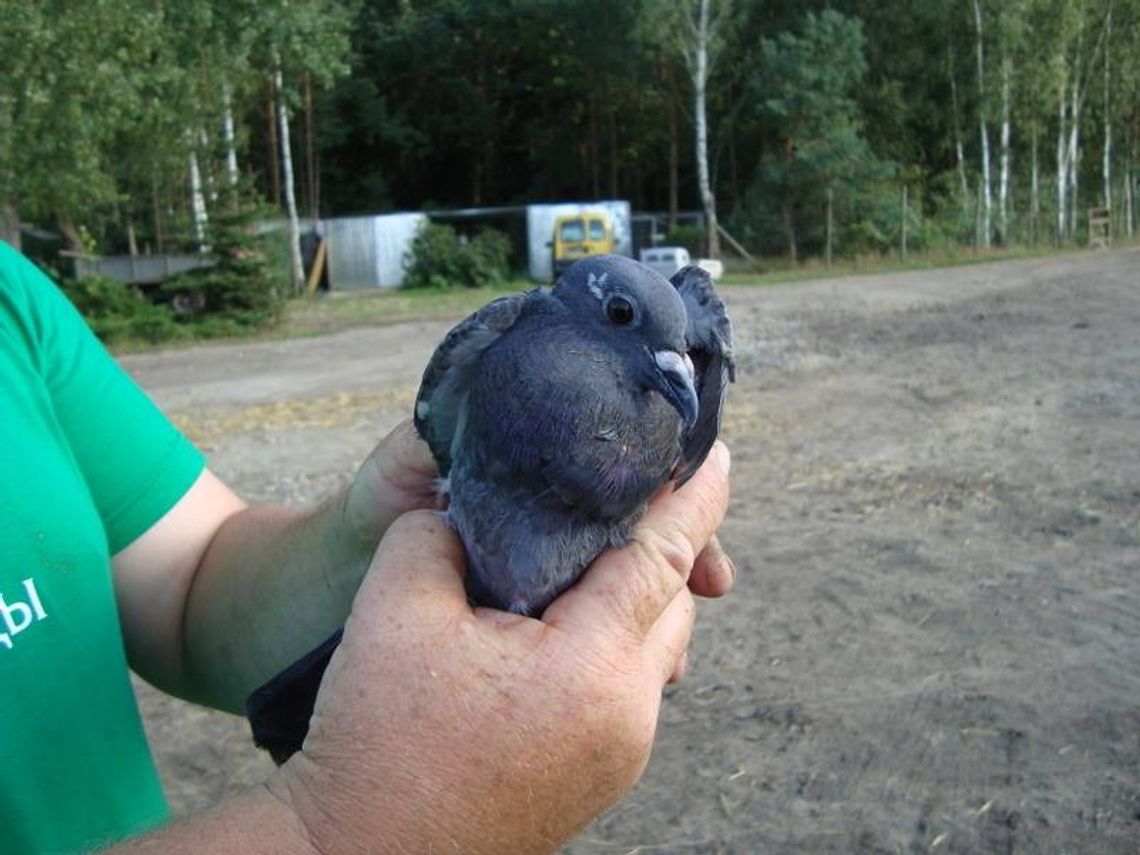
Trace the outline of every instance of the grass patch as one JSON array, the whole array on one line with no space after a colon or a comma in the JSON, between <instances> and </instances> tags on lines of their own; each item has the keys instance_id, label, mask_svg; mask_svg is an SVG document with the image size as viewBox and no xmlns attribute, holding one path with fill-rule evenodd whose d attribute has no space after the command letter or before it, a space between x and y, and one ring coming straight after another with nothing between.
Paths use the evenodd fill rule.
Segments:
<instances>
[{"instance_id":1,"label":"grass patch","mask_svg":"<svg viewBox=\"0 0 1140 855\"><path fill-rule=\"evenodd\" d=\"M463 287L432 289L392 289L352 292L335 292L323 297L294 299L288 302L283 322L267 334L271 337L313 335L352 327L396 323L414 320L466 316L496 297L533 287L534 283L524 279L518 279L501 286Z\"/></svg>"},{"instance_id":2,"label":"grass patch","mask_svg":"<svg viewBox=\"0 0 1140 855\"><path fill-rule=\"evenodd\" d=\"M537 284L526 278L517 278L503 285L474 288L459 286L435 289L383 289L353 292L334 292L328 296L296 298L287 301L281 320L271 327L232 335L211 336L207 341L197 337L157 344L139 339L115 340L113 351L120 353L238 341L277 340L326 334L346 329L429 319L461 319L497 297L533 287ZM750 287L785 284L823 279L923 270L1090 252L1073 246L1059 251L1051 247L1015 247L974 252L970 248L913 254L905 261L897 255L874 256L837 260L828 269L819 258L793 264L783 259L762 258L767 271L761 274L733 263L723 278L724 285ZM1120 242L1113 248L1126 248L1137 245Z\"/></svg>"},{"instance_id":3,"label":"grass patch","mask_svg":"<svg viewBox=\"0 0 1140 855\"><path fill-rule=\"evenodd\" d=\"M758 273L742 261L733 261L722 280L725 285L754 286L774 285L822 279L967 266L992 262L1020 260L1087 253L1087 249L1071 246L1059 250L1050 246L1031 247L1018 245L1000 249L976 250L969 248L958 248L910 254L905 261L899 254L882 255L876 254L850 258L836 259L829 268L818 257L794 263L778 258L761 258L765 273ZM1115 248L1126 248L1130 244L1120 243Z\"/></svg>"}]
</instances>

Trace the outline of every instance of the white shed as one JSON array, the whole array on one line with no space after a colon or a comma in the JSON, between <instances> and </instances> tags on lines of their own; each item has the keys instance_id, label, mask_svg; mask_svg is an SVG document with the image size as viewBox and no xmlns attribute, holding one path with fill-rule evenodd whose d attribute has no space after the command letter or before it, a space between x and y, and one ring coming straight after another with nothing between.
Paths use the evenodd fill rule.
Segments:
<instances>
[{"instance_id":1,"label":"white shed","mask_svg":"<svg viewBox=\"0 0 1140 855\"><path fill-rule=\"evenodd\" d=\"M335 290L359 290L380 287L397 287L402 284L412 243L418 231L428 219L423 213L397 213L371 216L331 218L322 221L325 237L328 242L328 266L330 287Z\"/></svg>"}]
</instances>

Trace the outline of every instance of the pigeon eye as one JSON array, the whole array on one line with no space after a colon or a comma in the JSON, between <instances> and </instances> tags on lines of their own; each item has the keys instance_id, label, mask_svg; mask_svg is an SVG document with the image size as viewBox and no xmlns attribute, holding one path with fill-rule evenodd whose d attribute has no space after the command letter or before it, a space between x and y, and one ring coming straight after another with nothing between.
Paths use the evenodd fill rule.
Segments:
<instances>
[{"instance_id":1,"label":"pigeon eye","mask_svg":"<svg viewBox=\"0 0 1140 855\"><path fill-rule=\"evenodd\" d=\"M633 305L627 298L619 296L615 296L606 303L605 309L607 316L612 323L621 326L629 325L634 320L635 312Z\"/></svg>"}]
</instances>

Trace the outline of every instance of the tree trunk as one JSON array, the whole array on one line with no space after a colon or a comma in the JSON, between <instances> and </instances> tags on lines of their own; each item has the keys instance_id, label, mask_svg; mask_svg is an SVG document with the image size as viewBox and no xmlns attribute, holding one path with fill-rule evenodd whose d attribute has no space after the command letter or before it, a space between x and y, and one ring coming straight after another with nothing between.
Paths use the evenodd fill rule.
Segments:
<instances>
[{"instance_id":1,"label":"tree trunk","mask_svg":"<svg viewBox=\"0 0 1140 855\"><path fill-rule=\"evenodd\" d=\"M1003 245L1008 242L1008 218L1010 186L1010 145L1011 129L1010 106L1010 79L1012 62L1007 55L1002 62L1002 113L1000 183L999 188L999 218L1000 240Z\"/></svg>"},{"instance_id":2,"label":"tree trunk","mask_svg":"<svg viewBox=\"0 0 1140 855\"><path fill-rule=\"evenodd\" d=\"M211 160L211 144L209 136L204 128L200 128L198 137L199 148L204 157L199 162L203 191L212 205L217 202L217 192Z\"/></svg>"},{"instance_id":3,"label":"tree trunk","mask_svg":"<svg viewBox=\"0 0 1140 855\"><path fill-rule=\"evenodd\" d=\"M69 251L77 253L84 253L87 249L83 241L81 234L69 215L61 213L56 215L57 224Z\"/></svg>"},{"instance_id":4,"label":"tree trunk","mask_svg":"<svg viewBox=\"0 0 1140 855\"><path fill-rule=\"evenodd\" d=\"M202 252L208 251L206 244L206 228L208 224L208 214L196 150L188 154L188 163L193 230L195 241Z\"/></svg>"},{"instance_id":5,"label":"tree trunk","mask_svg":"<svg viewBox=\"0 0 1140 855\"><path fill-rule=\"evenodd\" d=\"M789 258L794 264L798 259L798 251L793 217L791 207L786 201L782 206L782 214L784 227L788 245Z\"/></svg>"},{"instance_id":6,"label":"tree trunk","mask_svg":"<svg viewBox=\"0 0 1140 855\"><path fill-rule=\"evenodd\" d=\"M829 183L826 193L826 232L825 255L825 265L829 270L832 264L833 246L833 188Z\"/></svg>"},{"instance_id":7,"label":"tree trunk","mask_svg":"<svg viewBox=\"0 0 1140 855\"><path fill-rule=\"evenodd\" d=\"M618 199L618 177L619 173L618 150L618 133L616 111L610 79L607 74L603 79L604 118L605 126L607 173L607 196L611 199ZM602 7L608 10L607 6Z\"/></svg>"},{"instance_id":8,"label":"tree trunk","mask_svg":"<svg viewBox=\"0 0 1140 855\"><path fill-rule=\"evenodd\" d=\"M1040 205L1039 188L1038 139L1038 133L1035 128L1031 137L1031 186L1030 215L1030 245L1036 246L1038 234Z\"/></svg>"},{"instance_id":9,"label":"tree trunk","mask_svg":"<svg viewBox=\"0 0 1140 855\"><path fill-rule=\"evenodd\" d=\"M164 250L164 234L162 218L161 202L157 177L152 175L152 200L154 224L153 222L156 250L157 254L162 254Z\"/></svg>"},{"instance_id":10,"label":"tree trunk","mask_svg":"<svg viewBox=\"0 0 1140 855\"><path fill-rule=\"evenodd\" d=\"M1134 234L1134 207L1135 203L1132 178L1130 174L1125 174L1124 181L1125 226L1125 233L1131 238Z\"/></svg>"},{"instance_id":11,"label":"tree trunk","mask_svg":"<svg viewBox=\"0 0 1140 855\"><path fill-rule=\"evenodd\" d=\"M708 143L706 89L710 71L709 48L711 37L709 18L709 0L700 0L699 20L693 67L693 76L695 95L696 152L700 193L705 213L708 233L708 253L711 258L720 258L719 237L715 198L711 182L708 155Z\"/></svg>"},{"instance_id":12,"label":"tree trunk","mask_svg":"<svg viewBox=\"0 0 1140 855\"><path fill-rule=\"evenodd\" d=\"M1134 234L1135 229L1134 225L1135 211L1135 189L1133 167L1128 167L1124 171L1125 232L1131 238ZM1135 124L1131 130L1129 148L1131 155L1128 162L1134 165L1137 161L1137 148L1136 143L1137 129Z\"/></svg>"},{"instance_id":13,"label":"tree trunk","mask_svg":"<svg viewBox=\"0 0 1140 855\"><path fill-rule=\"evenodd\" d=\"M288 112L284 96L282 71L279 66L275 73L275 86L278 98L278 109L281 156L283 170L282 179L288 222L291 257L291 276L294 293L300 292L304 279L303 263L300 246L300 233L295 191Z\"/></svg>"},{"instance_id":14,"label":"tree trunk","mask_svg":"<svg viewBox=\"0 0 1140 855\"><path fill-rule=\"evenodd\" d=\"M279 147L277 127L277 101L274 86L274 81L270 80L267 85L268 93L266 104L267 128L267 139L271 195L274 207L279 210L282 204L281 183L281 166L279 156Z\"/></svg>"},{"instance_id":15,"label":"tree trunk","mask_svg":"<svg viewBox=\"0 0 1140 855\"><path fill-rule=\"evenodd\" d=\"M1111 153L1110 74L1110 60L1112 9L1111 4L1107 10L1106 23L1106 36L1104 52L1104 122L1103 169L1104 206L1112 211L1111 166Z\"/></svg>"},{"instance_id":16,"label":"tree trunk","mask_svg":"<svg viewBox=\"0 0 1140 855\"><path fill-rule=\"evenodd\" d=\"M22 247L19 212L15 205L3 201L0 205L0 239L19 251Z\"/></svg>"},{"instance_id":17,"label":"tree trunk","mask_svg":"<svg viewBox=\"0 0 1140 855\"><path fill-rule=\"evenodd\" d=\"M908 188L904 183L902 190L901 219L901 257L904 262L908 259L908 215L909 211Z\"/></svg>"},{"instance_id":18,"label":"tree trunk","mask_svg":"<svg viewBox=\"0 0 1140 855\"><path fill-rule=\"evenodd\" d=\"M316 156L314 140L313 117L314 107L311 78L311 74L305 73L305 119L306 189L307 202L306 209L310 217L315 220L319 215L319 201L317 196L316 175Z\"/></svg>"},{"instance_id":19,"label":"tree trunk","mask_svg":"<svg viewBox=\"0 0 1140 855\"><path fill-rule=\"evenodd\" d=\"M676 229L679 209L679 147L678 106L678 96L675 80L671 72L667 72L669 85L668 110L668 229Z\"/></svg>"},{"instance_id":20,"label":"tree trunk","mask_svg":"<svg viewBox=\"0 0 1140 855\"><path fill-rule=\"evenodd\" d=\"M981 13L980 0L973 0L976 28L976 48L979 94L979 127L981 144L983 193L982 194L983 213L982 228L982 245L989 248L991 241L992 199L990 161L990 149L986 122L983 35L983 26Z\"/></svg>"},{"instance_id":21,"label":"tree trunk","mask_svg":"<svg viewBox=\"0 0 1140 855\"><path fill-rule=\"evenodd\" d=\"M238 170L235 137L235 129L232 105L232 94L228 80L223 80L222 86L223 106L223 135L226 151L226 175L228 187L232 190L238 185Z\"/></svg>"},{"instance_id":22,"label":"tree trunk","mask_svg":"<svg viewBox=\"0 0 1140 855\"><path fill-rule=\"evenodd\" d=\"M1057 202L1056 241L1058 245L1064 243L1067 236L1066 223L1067 225L1066 210L1068 170L1065 145L1067 104L1066 97L1067 82L1063 78L1060 90L1056 159L1056 182Z\"/></svg>"},{"instance_id":23,"label":"tree trunk","mask_svg":"<svg viewBox=\"0 0 1140 855\"><path fill-rule=\"evenodd\" d=\"M600 162L597 108L596 99L591 92L588 103L589 115L589 143L591 199L600 199L600 188L601 184L600 173L601 168Z\"/></svg>"},{"instance_id":24,"label":"tree trunk","mask_svg":"<svg viewBox=\"0 0 1140 855\"><path fill-rule=\"evenodd\" d=\"M1069 139L1067 156L1068 176L1068 190L1070 207L1067 233L1075 238L1078 223L1080 134L1080 120L1081 100L1077 78L1074 76L1071 95Z\"/></svg>"},{"instance_id":25,"label":"tree trunk","mask_svg":"<svg viewBox=\"0 0 1140 855\"><path fill-rule=\"evenodd\" d=\"M960 115L958 102L956 82L953 75L953 61L951 53L950 63L950 80L956 161L957 172L959 180L962 206L963 211L968 210L970 195L965 166L964 148L960 124Z\"/></svg>"}]
</instances>

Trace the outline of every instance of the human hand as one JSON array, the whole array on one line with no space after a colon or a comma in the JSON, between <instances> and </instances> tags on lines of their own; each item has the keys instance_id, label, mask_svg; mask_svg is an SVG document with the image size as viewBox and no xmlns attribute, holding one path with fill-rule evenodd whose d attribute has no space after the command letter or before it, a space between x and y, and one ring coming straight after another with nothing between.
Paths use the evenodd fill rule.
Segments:
<instances>
[{"instance_id":1,"label":"human hand","mask_svg":"<svg viewBox=\"0 0 1140 855\"><path fill-rule=\"evenodd\" d=\"M445 502L438 493L437 486L439 474L427 444L418 435L411 418L399 423L373 450L360 467L346 493L345 510L353 531L365 543L376 544L390 525L402 514L416 509L440 509ZM714 534L697 558L688 582L691 591L699 596L713 598L723 596L730 591L735 579L735 567Z\"/></svg>"},{"instance_id":2,"label":"human hand","mask_svg":"<svg viewBox=\"0 0 1140 855\"><path fill-rule=\"evenodd\" d=\"M279 770L270 787L300 818L311 841L320 851L439 851L535 853L551 851L625 793L643 772L654 736L663 687L687 648L693 620L693 600L686 586L689 574L723 517L728 500L728 452L720 443L687 486L656 496L628 546L601 554L576 584L549 607L541 621L468 605L462 585L463 551L458 539L436 513L410 513L391 526L358 593L343 641L326 674L304 749Z\"/></svg>"},{"instance_id":3,"label":"human hand","mask_svg":"<svg viewBox=\"0 0 1140 855\"><path fill-rule=\"evenodd\" d=\"M347 491L344 500L345 518L359 539L373 549L388 528L400 515L413 510L438 508L441 504L437 490L438 471L428 447L418 435L411 419L399 423L373 450L361 465Z\"/></svg>"}]
</instances>

